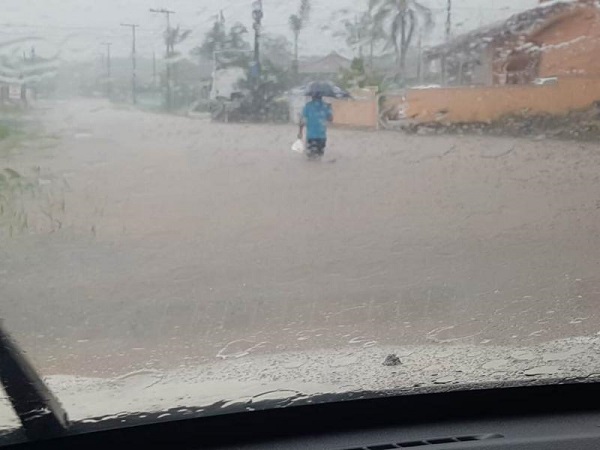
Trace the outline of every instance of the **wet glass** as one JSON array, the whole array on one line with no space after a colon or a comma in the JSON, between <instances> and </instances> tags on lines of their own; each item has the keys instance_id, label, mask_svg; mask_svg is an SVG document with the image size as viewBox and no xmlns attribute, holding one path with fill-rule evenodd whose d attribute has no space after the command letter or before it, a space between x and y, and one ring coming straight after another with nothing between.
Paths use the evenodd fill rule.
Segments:
<instances>
[{"instance_id":1,"label":"wet glass","mask_svg":"<svg viewBox=\"0 0 600 450\"><path fill-rule=\"evenodd\" d=\"M6 397L3 391L0 391L0 439L2 439L2 435L16 428L18 428L20 424L18 418L14 412L11 405L9 400Z\"/></svg>"},{"instance_id":2,"label":"wet glass","mask_svg":"<svg viewBox=\"0 0 600 450\"><path fill-rule=\"evenodd\" d=\"M592 56L600 51L600 10L587 2L493 0L352 1L348 0L176 1L4 0L0 31L0 319L73 420L94 423L132 411L202 414L210 404L245 405L275 398L301 402L318 393L417 389L590 380L600 373L599 301L600 203L598 196L600 67ZM20 426L2 391L0 395L0 432Z\"/></svg>"}]
</instances>

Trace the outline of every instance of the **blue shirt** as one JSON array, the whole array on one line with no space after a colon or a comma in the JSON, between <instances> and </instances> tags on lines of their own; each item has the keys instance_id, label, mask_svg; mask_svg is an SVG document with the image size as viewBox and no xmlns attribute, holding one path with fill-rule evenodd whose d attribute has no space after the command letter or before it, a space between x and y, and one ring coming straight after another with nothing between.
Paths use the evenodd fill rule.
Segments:
<instances>
[{"instance_id":1,"label":"blue shirt","mask_svg":"<svg viewBox=\"0 0 600 450\"><path fill-rule=\"evenodd\" d=\"M306 135L307 139L326 139L327 135L327 122L332 120L332 112L331 105L320 100L312 100L306 104L303 110L303 115L306 126Z\"/></svg>"}]
</instances>

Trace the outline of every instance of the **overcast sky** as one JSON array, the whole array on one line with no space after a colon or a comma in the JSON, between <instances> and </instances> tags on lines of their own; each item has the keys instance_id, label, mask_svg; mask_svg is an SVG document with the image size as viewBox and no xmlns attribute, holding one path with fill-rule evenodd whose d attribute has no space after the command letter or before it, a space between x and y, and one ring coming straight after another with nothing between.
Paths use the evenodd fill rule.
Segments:
<instances>
[{"instance_id":1,"label":"overcast sky","mask_svg":"<svg viewBox=\"0 0 600 450\"><path fill-rule=\"evenodd\" d=\"M138 52L144 56L151 56L153 51L163 54L162 33L165 26L165 16L150 13L148 8L167 8L176 11L171 23L194 31L186 45L187 48L199 44L204 34L210 27L216 14L222 9L229 24L239 21L251 28L251 0L2 0L2 14L0 18L0 42L25 37L41 37L45 41L36 43L37 52L41 54L59 50L65 59L94 57L103 51L102 42L112 42L113 56L127 56L131 50L130 31L118 25L123 22L139 24L138 37ZM359 12L362 4L360 0L312 0L312 11L310 24L301 37L301 52L305 55L323 54L335 50L347 55L351 54L344 44L343 40L333 39L332 34L341 24L331 18L336 11L345 8ZM458 34L480 26L504 19L515 13L535 6L539 0L453 0L453 33ZM296 9L299 0L263 0L264 10L264 32L291 36L286 20ZM444 29L446 0L420 0L434 10L437 30L430 39L430 44L441 38ZM324 30L327 26L334 30Z\"/></svg>"}]
</instances>

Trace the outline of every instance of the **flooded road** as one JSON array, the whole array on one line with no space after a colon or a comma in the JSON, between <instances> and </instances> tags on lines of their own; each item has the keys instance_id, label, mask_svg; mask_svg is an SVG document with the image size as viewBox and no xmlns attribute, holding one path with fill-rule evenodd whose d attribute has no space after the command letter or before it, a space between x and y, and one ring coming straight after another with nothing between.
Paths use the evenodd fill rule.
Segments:
<instances>
[{"instance_id":1,"label":"flooded road","mask_svg":"<svg viewBox=\"0 0 600 450\"><path fill-rule=\"evenodd\" d=\"M137 367L165 367L263 353L326 348L367 348L380 345L451 344L528 345L566 337L595 335L600 329L600 148L595 144L470 136L407 136L398 133L332 130L325 159L315 163L289 151L297 130L290 126L223 124L112 107L100 101L77 100L51 104L35 112L44 131L0 155L0 168L10 168L35 180L36 194L24 203L28 223L21 231L2 234L0 249L0 316L45 373L103 374L125 371Z\"/></svg>"}]
</instances>

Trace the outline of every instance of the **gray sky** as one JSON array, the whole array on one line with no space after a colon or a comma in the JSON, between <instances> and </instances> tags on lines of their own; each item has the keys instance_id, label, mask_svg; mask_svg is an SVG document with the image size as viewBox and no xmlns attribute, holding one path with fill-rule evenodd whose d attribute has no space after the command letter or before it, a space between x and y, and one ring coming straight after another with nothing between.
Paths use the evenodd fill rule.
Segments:
<instances>
[{"instance_id":1,"label":"gray sky","mask_svg":"<svg viewBox=\"0 0 600 450\"><path fill-rule=\"evenodd\" d=\"M95 57L103 50L101 42L112 42L114 56L127 56L130 51L130 30L118 26L122 22L136 23L140 25L138 32L138 51L141 55L150 56L154 50L159 54L163 52L162 35L165 24L164 16L149 13L149 8L167 8L176 11L171 24L193 29L193 33L186 46L190 47L200 43L204 34L210 27L215 15L222 9L229 24L240 21L250 28L251 24L251 0L18 0L3 0L3 13L0 19L0 42L20 37L43 37L46 43L35 43L39 53L43 54L60 49L62 57L66 59ZM355 0L312 0L312 12L310 24L301 37L300 47L302 54L322 54L334 50L351 55L343 41L332 37L333 31L323 31L324 26L335 28L341 25L330 18L335 12L343 8L360 11L361 3ZM513 14L536 5L539 0L454 0L454 33L458 34L476 27L504 19ZM263 0L265 15L263 24L265 32L285 35L291 39L291 34L287 25L287 17L296 10L298 1L272 0ZM445 21L445 0L420 0L434 9L437 31L430 40L432 44L441 37Z\"/></svg>"}]
</instances>

